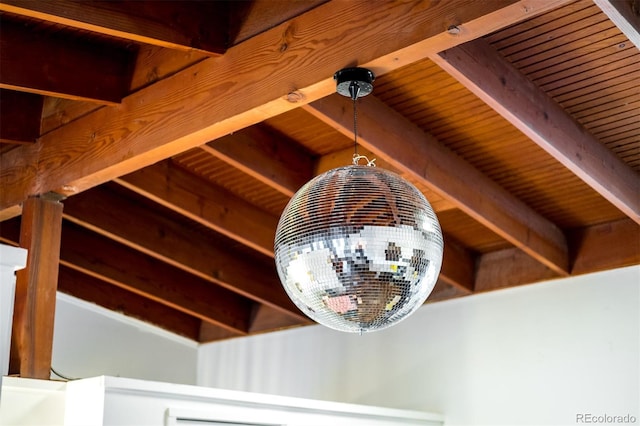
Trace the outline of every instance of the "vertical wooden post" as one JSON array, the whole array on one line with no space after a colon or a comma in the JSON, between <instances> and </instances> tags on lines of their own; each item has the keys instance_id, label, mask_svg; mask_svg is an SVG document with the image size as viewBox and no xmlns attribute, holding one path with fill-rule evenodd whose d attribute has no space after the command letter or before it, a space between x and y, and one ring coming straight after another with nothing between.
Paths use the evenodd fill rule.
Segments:
<instances>
[{"instance_id":1,"label":"vertical wooden post","mask_svg":"<svg viewBox=\"0 0 640 426\"><path fill-rule=\"evenodd\" d=\"M28 250L26 268L16 273L16 286L9 373L28 378L50 379L54 320L61 237L63 207L60 196L52 193L31 198L24 202L21 225L20 246Z\"/></svg>"}]
</instances>

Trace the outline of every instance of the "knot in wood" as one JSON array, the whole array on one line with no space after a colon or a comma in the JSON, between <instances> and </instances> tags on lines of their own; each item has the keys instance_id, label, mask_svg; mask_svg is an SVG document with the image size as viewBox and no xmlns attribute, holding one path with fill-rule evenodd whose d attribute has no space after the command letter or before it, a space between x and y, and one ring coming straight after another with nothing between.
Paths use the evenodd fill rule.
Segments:
<instances>
[{"instance_id":1,"label":"knot in wood","mask_svg":"<svg viewBox=\"0 0 640 426\"><path fill-rule=\"evenodd\" d=\"M292 103L297 103L302 101L306 98L302 92L296 90L296 91L289 92L286 97L286 100Z\"/></svg>"}]
</instances>

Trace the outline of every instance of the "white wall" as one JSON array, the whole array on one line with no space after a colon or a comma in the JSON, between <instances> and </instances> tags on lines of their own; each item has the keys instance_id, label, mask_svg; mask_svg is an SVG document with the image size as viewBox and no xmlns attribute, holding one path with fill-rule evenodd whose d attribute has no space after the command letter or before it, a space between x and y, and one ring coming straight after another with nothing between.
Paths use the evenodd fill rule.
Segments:
<instances>
[{"instance_id":1,"label":"white wall","mask_svg":"<svg viewBox=\"0 0 640 426\"><path fill-rule=\"evenodd\" d=\"M640 380L640 266L488 293L423 306L416 314L393 328L363 336L344 334L317 326L204 345L199 348L198 384L213 387L439 412L446 415L448 424L570 425L579 424L577 414L634 416L639 422Z\"/></svg>"},{"instance_id":2,"label":"white wall","mask_svg":"<svg viewBox=\"0 0 640 426\"><path fill-rule=\"evenodd\" d=\"M65 376L75 378L85 378L106 375L188 384L196 384L197 347L196 343L136 320L58 292L55 318L52 366L59 373Z\"/></svg>"}]
</instances>

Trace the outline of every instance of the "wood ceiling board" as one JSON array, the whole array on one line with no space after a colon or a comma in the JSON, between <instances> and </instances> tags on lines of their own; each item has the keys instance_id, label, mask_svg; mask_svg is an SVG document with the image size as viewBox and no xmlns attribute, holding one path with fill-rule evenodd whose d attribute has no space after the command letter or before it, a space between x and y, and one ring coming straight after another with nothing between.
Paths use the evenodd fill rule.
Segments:
<instances>
[{"instance_id":1,"label":"wood ceiling board","mask_svg":"<svg viewBox=\"0 0 640 426\"><path fill-rule=\"evenodd\" d=\"M135 42L155 45L178 50L198 50L211 54L222 54L226 49L228 18L227 2L189 2L185 1L173 2L95 2L89 3L64 0L41 0L36 2L21 0L4 0L0 5L0 10L63 25L67 27L76 28Z\"/></svg>"},{"instance_id":2,"label":"wood ceiling board","mask_svg":"<svg viewBox=\"0 0 640 426\"><path fill-rule=\"evenodd\" d=\"M565 78L575 76L581 72L592 70L596 64L601 62L622 59L637 53L637 49L630 43L624 35L617 34L612 37L599 41L600 48L594 51L586 52L581 49L567 51L562 53L561 60L551 61L546 61L542 63L536 64L535 69L530 69L533 67L523 67L519 69L533 81L539 85L543 85L557 81L561 81Z\"/></svg>"},{"instance_id":3,"label":"wood ceiling board","mask_svg":"<svg viewBox=\"0 0 640 426\"><path fill-rule=\"evenodd\" d=\"M73 223L65 221L62 238L61 253L61 260L65 265L171 307L204 320L216 323L238 334L246 334L249 328L250 302L206 281L137 251L119 244L109 238L89 231ZM92 247L91 251L87 252L87 247Z\"/></svg>"},{"instance_id":4,"label":"wood ceiling board","mask_svg":"<svg viewBox=\"0 0 640 426\"><path fill-rule=\"evenodd\" d=\"M197 148L186 153L172 157L174 163L214 185L225 189L231 193L253 205L258 206L263 210L267 211L274 215L280 215L289 199L287 196L238 169L215 157L205 150Z\"/></svg>"},{"instance_id":5,"label":"wood ceiling board","mask_svg":"<svg viewBox=\"0 0 640 426\"><path fill-rule=\"evenodd\" d=\"M418 99L428 99L421 110L417 105L406 111L407 101L399 105L389 104L415 123L422 123L436 138L494 181L546 217L564 228L599 223L604 219L619 219L622 215L599 195L530 140L511 124L433 63L422 60L433 80L423 78L423 84L411 90ZM413 67L405 67L384 76L381 80L386 81L396 79L402 83L407 78L422 77L420 70ZM586 197L592 204L590 209L583 209L578 206L571 206L565 187L572 187L571 195ZM375 94L387 102L388 89L379 93L376 86ZM451 95L439 87L457 88ZM383 87L396 89L391 83L385 83ZM433 73L433 67L438 68L438 73ZM441 112L440 108L445 108L445 112ZM391 97L392 101L399 98Z\"/></svg>"},{"instance_id":6,"label":"wood ceiling board","mask_svg":"<svg viewBox=\"0 0 640 426\"><path fill-rule=\"evenodd\" d=\"M589 15L600 12L593 6L593 2L586 0L579 0L556 8L531 18L507 27L499 31L497 31L487 36L492 44L498 44L498 47L506 47L514 44L521 43L534 36L537 32L539 28L547 28L557 26L553 22L558 21L562 22L568 16L573 16L579 13L586 9L590 10Z\"/></svg>"},{"instance_id":7,"label":"wood ceiling board","mask_svg":"<svg viewBox=\"0 0 640 426\"><path fill-rule=\"evenodd\" d=\"M362 128L360 142L367 148L406 173L411 174L456 203L471 216L513 244L521 245L528 252L542 262L555 264L550 266L562 273L562 265L566 260L566 242L560 230L513 197L470 165L450 151L431 136L426 134L378 99L370 96L361 106L361 115ZM350 119L342 108L338 94L304 106L306 110L347 134ZM483 188L482 195L464 183L472 182ZM461 179L451 180L450 173L454 170ZM536 249L547 254L536 253ZM531 227L537 230L532 232Z\"/></svg>"},{"instance_id":8,"label":"wood ceiling board","mask_svg":"<svg viewBox=\"0 0 640 426\"><path fill-rule=\"evenodd\" d=\"M112 42L98 45L79 39L33 30L21 23L15 23L0 14L0 24L2 28L0 66L3 70L0 76L0 87L14 90L78 100L86 100L101 104L116 105L126 95L130 81L131 63L135 55L135 50L114 46ZM1 10L4 3L0 3Z\"/></svg>"},{"instance_id":9,"label":"wood ceiling board","mask_svg":"<svg viewBox=\"0 0 640 426\"><path fill-rule=\"evenodd\" d=\"M586 82L596 78L600 80L606 80L617 76L624 73L625 69L632 73L637 68L640 61L640 55L636 49L625 49L601 58L592 58L587 62L580 66L571 66L565 67L563 72L555 73L549 73L543 78L533 79L530 75L529 78L545 91L555 96L584 86Z\"/></svg>"},{"instance_id":10,"label":"wood ceiling board","mask_svg":"<svg viewBox=\"0 0 640 426\"><path fill-rule=\"evenodd\" d=\"M637 0L620 1L602 0L595 0L595 2L603 11L630 40L640 49L640 19L638 11L640 7Z\"/></svg>"},{"instance_id":11,"label":"wood ceiling board","mask_svg":"<svg viewBox=\"0 0 640 426\"><path fill-rule=\"evenodd\" d=\"M411 4L402 3L334 2L324 4L296 18L297 38L286 39L286 49L273 51L273 46L282 46L282 25L228 49L223 58L210 58L134 94L126 98L120 107L101 109L52 132L44 137L64 142L67 156L62 158L45 148L39 152L42 168L37 178L30 175L16 176L17 159L6 155L1 177L3 186L13 189L2 194L1 209L8 208L22 201L25 194L46 192L67 185L81 191L270 117L297 107L301 93L306 103L333 92L334 88L329 76L352 58L364 65L370 64L383 73L437 51L485 34L536 13L555 8L565 1L546 2L534 10L509 2L474 3L472 7L462 7L454 1L445 3ZM465 24L465 37L452 38L444 29L450 25L449 14L452 10ZM377 30L373 49L369 37L353 38L343 36L361 30L365 31ZM322 44L333 46L340 39L342 48L338 50L320 48ZM296 94L294 98L286 95L294 89ZM268 75L270 86L263 85ZM400 34L392 28L404 28ZM314 31L303 32L304 27Z\"/></svg>"},{"instance_id":12,"label":"wood ceiling board","mask_svg":"<svg viewBox=\"0 0 640 426\"><path fill-rule=\"evenodd\" d=\"M441 53L433 58L440 65L505 117L550 154L623 212L634 220L640 222L640 201L637 196L640 184L637 174L615 155L581 127L561 108L501 57L499 53L484 40L480 39Z\"/></svg>"},{"instance_id":13,"label":"wood ceiling board","mask_svg":"<svg viewBox=\"0 0 640 426\"><path fill-rule=\"evenodd\" d=\"M117 183L170 209L212 230L244 244L267 256L273 256L273 246L277 217L258 209L253 205L222 188L211 184L172 163L164 161L124 176L116 180Z\"/></svg>"},{"instance_id":14,"label":"wood ceiling board","mask_svg":"<svg viewBox=\"0 0 640 426\"><path fill-rule=\"evenodd\" d=\"M311 115L302 109L298 108L271 118L264 121L263 124L279 132L286 134L291 139L303 147L315 156L324 156L347 149L353 149L353 136L347 137L321 121L316 119ZM351 102L345 97L345 108L351 109Z\"/></svg>"},{"instance_id":15,"label":"wood ceiling board","mask_svg":"<svg viewBox=\"0 0 640 426\"><path fill-rule=\"evenodd\" d=\"M457 241L469 250L479 253L485 253L510 247L514 247L498 235L480 224L458 209L453 209L438 213L438 219L442 228L446 231L447 235Z\"/></svg>"},{"instance_id":16,"label":"wood ceiling board","mask_svg":"<svg viewBox=\"0 0 640 426\"><path fill-rule=\"evenodd\" d=\"M211 142L200 147L203 150L288 197L290 197L313 176L313 165L314 161L311 154L284 135L264 126L257 124Z\"/></svg>"},{"instance_id":17,"label":"wood ceiling board","mask_svg":"<svg viewBox=\"0 0 640 426\"><path fill-rule=\"evenodd\" d=\"M66 219L165 263L185 271L222 288L216 290L219 302L228 306L251 303L251 299L246 299L244 294L235 290L245 288L251 283L258 286L278 284L270 261L247 255L227 245L220 238L213 238L207 233L197 230L190 224L183 224L166 216L161 208L157 213L133 200L129 201L118 194L118 188L114 186L107 187L103 185L65 200L65 214Z\"/></svg>"},{"instance_id":18,"label":"wood ceiling board","mask_svg":"<svg viewBox=\"0 0 640 426\"><path fill-rule=\"evenodd\" d=\"M564 52L570 52L580 49L586 53L593 52L607 44L610 44L606 40L619 34L619 30L609 21L603 16L600 22L592 22L592 25L578 30L574 32L568 31L557 39L552 35L541 36L539 44L528 44L518 46L521 50L513 52L508 49L503 49L499 52L511 61L515 65L519 68L531 66L541 67L540 63L553 58L561 59Z\"/></svg>"}]
</instances>

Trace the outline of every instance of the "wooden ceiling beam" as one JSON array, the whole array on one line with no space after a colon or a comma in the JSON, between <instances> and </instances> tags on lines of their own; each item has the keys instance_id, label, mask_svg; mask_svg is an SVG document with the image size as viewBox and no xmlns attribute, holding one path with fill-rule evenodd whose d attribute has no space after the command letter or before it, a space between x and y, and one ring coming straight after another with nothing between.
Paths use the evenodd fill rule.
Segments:
<instances>
[{"instance_id":1,"label":"wooden ceiling beam","mask_svg":"<svg viewBox=\"0 0 640 426\"><path fill-rule=\"evenodd\" d=\"M83 273L61 264L59 271L58 284L58 291L122 314L151 324L173 333L195 341L199 341L199 333L202 320L155 301L110 284L95 277Z\"/></svg>"},{"instance_id":2,"label":"wooden ceiling beam","mask_svg":"<svg viewBox=\"0 0 640 426\"><path fill-rule=\"evenodd\" d=\"M463 0L453 0L446 2L402 2L336 1L328 2L228 49L223 57L206 59L125 98L120 106L99 109L44 135L32 154L37 158L37 174L20 170L21 157L31 153L9 151L0 157L0 187L10 188L0 194L0 210L10 208L23 201L28 195L58 190L79 192L203 144L330 94L336 89L332 77L337 69L354 64L369 66L379 75L566 3L568 0L550 0L533 4L511 0L469 3ZM458 24L459 34L453 35L446 29Z\"/></svg>"},{"instance_id":3,"label":"wooden ceiling beam","mask_svg":"<svg viewBox=\"0 0 640 426\"><path fill-rule=\"evenodd\" d=\"M451 200L464 212L503 238L562 275L568 275L569 261L566 240L560 229L502 188L428 134L372 95L359 102L358 108L360 144L404 173L413 177L432 190ZM337 94L304 106L305 110L348 136L352 133L352 110L345 107L349 101Z\"/></svg>"},{"instance_id":4,"label":"wooden ceiling beam","mask_svg":"<svg viewBox=\"0 0 640 426\"><path fill-rule=\"evenodd\" d=\"M26 143L30 144L35 143L40 134L40 122L43 110L43 97L39 95L11 90L0 89L0 143Z\"/></svg>"},{"instance_id":5,"label":"wooden ceiling beam","mask_svg":"<svg viewBox=\"0 0 640 426\"><path fill-rule=\"evenodd\" d=\"M255 301L260 304L266 304L299 321L307 321L306 317L291 302L281 285L274 268L263 264L257 259L251 259L231 248L221 249L217 243L192 227L175 220L132 200L108 186L103 185L67 199L65 203L65 218L73 222L155 258Z\"/></svg>"},{"instance_id":6,"label":"wooden ceiling beam","mask_svg":"<svg viewBox=\"0 0 640 426\"><path fill-rule=\"evenodd\" d=\"M625 267L640 264L640 225L627 218L583 228L571 230L568 234L571 256L571 275L578 275ZM558 278L556 273L543 265L535 262L527 255L519 249L511 248L484 254L478 257L475 287L475 292L482 292Z\"/></svg>"},{"instance_id":7,"label":"wooden ceiling beam","mask_svg":"<svg viewBox=\"0 0 640 426\"><path fill-rule=\"evenodd\" d=\"M0 88L8 89L75 100L85 100L103 104L116 105L128 92L131 74L131 67L135 52L105 43L97 46L95 41L88 41L57 34L50 34L46 31L19 24L0 16L0 23L2 34L0 41ZM41 2L27 2L35 5Z\"/></svg>"},{"instance_id":8,"label":"wooden ceiling beam","mask_svg":"<svg viewBox=\"0 0 640 426\"><path fill-rule=\"evenodd\" d=\"M313 160L310 154L295 146L286 136L274 133L257 124L244 129L201 146L201 149L253 177L283 194L290 197L313 176Z\"/></svg>"},{"instance_id":9,"label":"wooden ceiling beam","mask_svg":"<svg viewBox=\"0 0 640 426\"><path fill-rule=\"evenodd\" d=\"M594 0L594 2L638 49L640 49L640 0Z\"/></svg>"},{"instance_id":10,"label":"wooden ceiling beam","mask_svg":"<svg viewBox=\"0 0 640 426\"><path fill-rule=\"evenodd\" d=\"M490 45L482 38L432 56L431 59L536 143L543 149L634 221L640 224L640 178L638 174L588 132L545 93L510 64Z\"/></svg>"},{"instance_id":11,"label":"wooden ceiling beam","mask_svg":"<svg viewBox=\"0 0 640 426\"><path fill-rule=\"evenodd\" d=\"M140 43L154 45L172 49L188 51L194 50L217 56L225 52L228 44L229 10L229 2L225 1L208 2L194 1L138 1L134 2L122 1L82 2L67 0L1 0L0 10L28 17L55 23L74 28L90 31Z\"/></svg>"},{"instance_id":12,"label":"wooden ceiling beam","mask_svg":"<svg viewBox=\"0 0 640 426\"><path fill-rule=\"evenodd\" d=\"M613 269L640 264L640 225L629 219L621 220L573 230L569 234L573 259L572 274L576 275Z\"/></svg>"},{"instance_id":13,"label":"wooden ceiling beam","mask_svg":"<svg viewBox=\"0 0 640 426\"><path fill-rule=\"evenodd\" d=\"M61 262L67 266L168 306L206 321L214 323L239 335L244 335L248 333L251 308L251 302L215 285L136 251L71 223L66 223L62 234L61 255ZM86 247L92 247L89 252Z\"/></svg>"},{"instance_id":14,"label":"wooden ceiling beam","mask_svg":"<svg viewBox=\"0 0 640 426\"><path fill-rule=\"evenodd\" d=\"M273 245L278 218L260 210L246 201L221 188L217 187L182 169L169 161L165 161L114 180L119 184L204 226L241 243L267 256L274 257L274 249Z\"/></svg>"}]
</instances>

